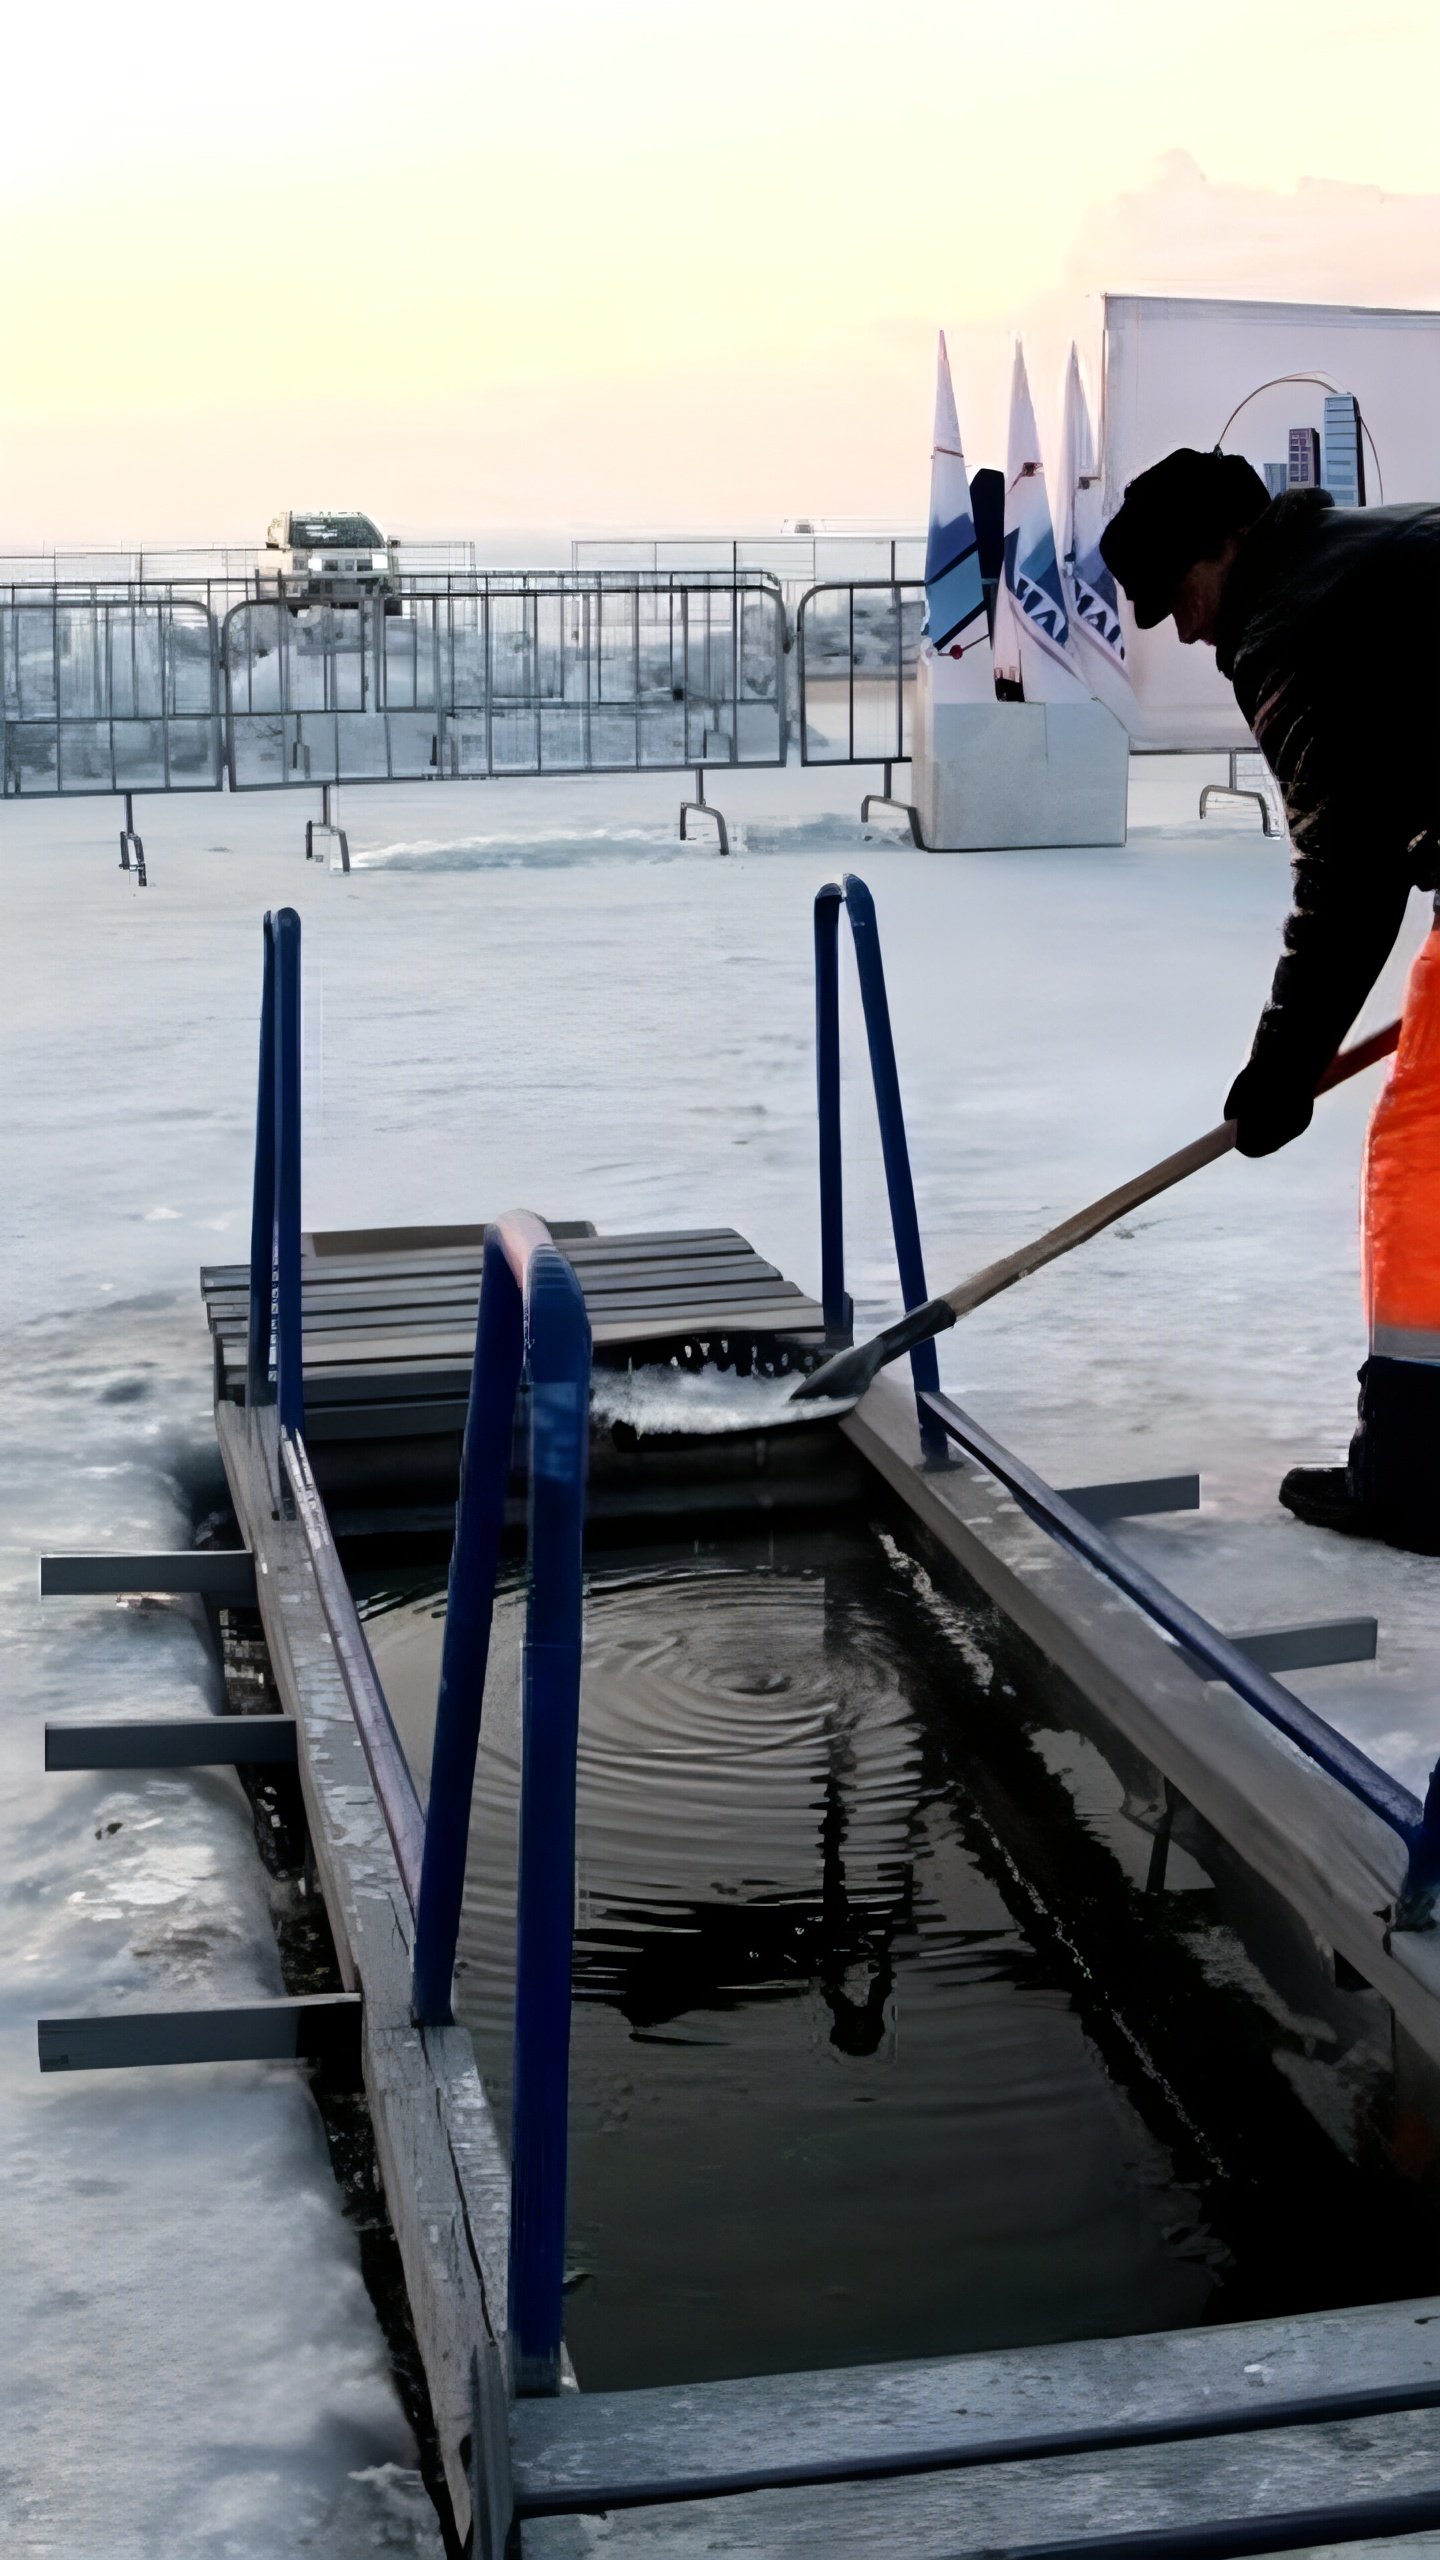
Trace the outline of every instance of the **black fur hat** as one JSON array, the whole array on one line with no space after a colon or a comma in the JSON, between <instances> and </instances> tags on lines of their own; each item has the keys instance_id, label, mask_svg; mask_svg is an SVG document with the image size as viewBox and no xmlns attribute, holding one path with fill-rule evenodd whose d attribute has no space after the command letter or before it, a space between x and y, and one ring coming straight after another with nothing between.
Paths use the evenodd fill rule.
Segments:
<instances>
[{"instance_id":1,"label":"black fur hat","mask_svg":"<svg viewBox=\"0 0 1440 2560\"><path fill-rule=\"evenodd\" d=\"M1152 628L1165 618L1179 580L1198 560L1217 557L1229 535L1249 528L1271 502L1263 479L1243 456L1179 447L1128 484L1122 504L1100 536L1101 555L1128 595L1139 628Z\"/></svg>"}]
</instances>

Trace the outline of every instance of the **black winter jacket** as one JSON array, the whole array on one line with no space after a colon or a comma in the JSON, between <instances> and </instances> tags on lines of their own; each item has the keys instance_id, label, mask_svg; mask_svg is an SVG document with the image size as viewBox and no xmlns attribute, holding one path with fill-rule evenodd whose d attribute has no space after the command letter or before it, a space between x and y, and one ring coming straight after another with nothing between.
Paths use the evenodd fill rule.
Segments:
<instances>
[{"instance_id":1,"label":"black winter jacket","mask_svg":"<svg viewBox=\"0 0 1440 2560\"><path fill-rule=\"evenodd\" d=\"M1283 931L1284 949L1251 1054L1277 1084L1310 1091L1342 1041L1394 944L1412 887L1434 888L1440 880L1440 505L1338 510L1327 492L1302 488L1277 498L1245 536L1224 589L1216 641L1217 660L1282 791L1294 850L1294 901Z\"/></svg>"}]
</instances>

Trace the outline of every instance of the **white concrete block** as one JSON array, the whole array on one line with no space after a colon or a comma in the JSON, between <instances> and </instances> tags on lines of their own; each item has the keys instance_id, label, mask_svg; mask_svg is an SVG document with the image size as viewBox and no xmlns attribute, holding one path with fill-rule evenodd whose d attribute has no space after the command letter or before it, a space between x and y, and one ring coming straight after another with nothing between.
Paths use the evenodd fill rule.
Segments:
<instances>
[{"instance_id":1,"label":"white concrete block","mask_svg":"<svg viewBox=\"0 0 1440 2560\"><path fill-rule=\"evenodd\" d=\"M1061 704L946 701L924 656L917 666L912 786L926 846L933 851L1125 843L1129 739L1121 723L1101 703L1083 698Z\"/></svg>"}]
</instances>

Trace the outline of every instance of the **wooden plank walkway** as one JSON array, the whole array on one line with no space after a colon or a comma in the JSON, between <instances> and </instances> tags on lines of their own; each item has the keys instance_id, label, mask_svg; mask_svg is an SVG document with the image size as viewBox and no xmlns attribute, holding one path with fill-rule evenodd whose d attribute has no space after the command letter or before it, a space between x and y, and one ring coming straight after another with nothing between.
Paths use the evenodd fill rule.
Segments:
<instances>
[{"instance_id":1,"label":"wooden plank walkway","mask_svg":"<svg viewBox=\"0 0 1440 2560\"><path fill-rule=\"evenodd\" d=\"M1440 2401L1440 2296L1413 2301L1231 2325L709 2384L520 2401L512 2425L514 2492L521 2513L701 2499L719 2489L807 2484L839 2474L886 2477L1136 2446L1148 2438L1166 2441L1282 2429L1300 2412L1324 2409L1332 2422Z\"/></svg>"},{"instance_id":2,"label":"wooden plank walkway","mask_svg":"<svg viewBox=\"0 0 1440 2560\"><path fill-rule=\"evenodd\" d=\"M1152 2560L1167 2552L1236 2554L1307 2548L1440 2524L1440 2441L1432 2407L1378 2418L1309 2425L1094 2453L1021 2460L897 2479L843 2480L615 2511L531 2519L521 2526L522 2560L650 2560L859 2560L883 2553L921 2560L1116 2560L1131 2550Z\"/></svg>"},{"instance_id":3,"label":"wooden plank walkway","mask_svg":"<svg viewBox=\"0 0 1440 2560\"><path fill-rule=\"evenodd\" d=\"M484 1230L479 1227L358 1231L308 1237L302 1261L302 1322L307 1430L314 1436L345 1430L347 1416L382 1434L386 1422L438 1431L460 1427L473 1352ZM556 1223L551 1232L581 1278L597 1357L606 1362L662 1355L687 1343L737 1339L776 1350L818 1352L824 1341L822 1309L731 1227L599 1236L586 1227ZM249 1271L242 1263L206 1268L200 1280L215 1349L217 1397L236 1403L244 1400Z\"/></svg>"}]
</instances>

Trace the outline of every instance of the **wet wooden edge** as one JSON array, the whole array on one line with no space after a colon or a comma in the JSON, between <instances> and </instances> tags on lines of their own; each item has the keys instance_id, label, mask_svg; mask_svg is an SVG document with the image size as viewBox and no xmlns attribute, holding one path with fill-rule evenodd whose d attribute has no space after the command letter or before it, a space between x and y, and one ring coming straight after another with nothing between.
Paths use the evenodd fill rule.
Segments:
<instances>
[{"instance_id":1,"label":"wet wooden edge","mask_svg":"<svg viewBox=\"0 0 1440 2560\"><path fill-rule=\"evenodd\" d=\"M921 1447L912 1392L896 1380L881 1377L839 1427L990 1599L1166 1777L1247 1864L1281 1894L1325 1947L1339 1951L1390 2004L1396 2016L1427 2054L1440 2061L1440 1938L1435 1931L1390 1931L1388 1923L1406 1871L1405 1845L1386 1824L1235 1694L1200 1677L1138 1609L1038 1527L976 1462L928 1467Z\"/></svg>"},{"instance_id":2,"label":"wet wooden edge","mask_svg":"<svg viewBox=\"0 0 1440 2560\"><path fill-rule=\"evenodd\" d=\"M411 1919L346 1692L306 1540L298 1522L281 1517L271 1495L280 1464L273 1407L257 1413L254 1439L240 1410L223 1404L216 1411L217 1434L236 1511L256 1563L257 1596L277 1687L297 1726L298 1764L314 1852L344 1983L362 1993L362 2068L389 2213L396 2237L457 2525L463 2537L471 2515L472 2358L481 2349L490 2366L507 2355L508 2172L465 2029L417 2029L410 2016ZM484 2495L508 2502L508 2483L482 2482Z\"/></svg>"}]
</instances>

